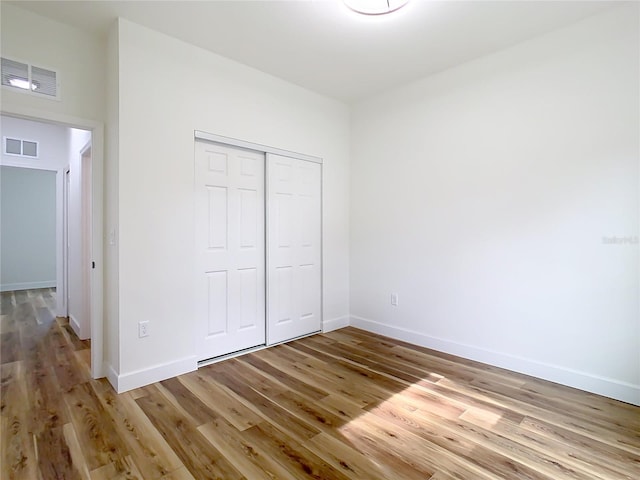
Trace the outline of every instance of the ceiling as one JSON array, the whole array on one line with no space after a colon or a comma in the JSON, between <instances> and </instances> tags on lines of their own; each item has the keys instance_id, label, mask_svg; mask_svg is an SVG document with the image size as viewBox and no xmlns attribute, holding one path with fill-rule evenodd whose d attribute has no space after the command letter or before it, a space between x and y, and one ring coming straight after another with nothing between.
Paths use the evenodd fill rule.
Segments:
<instances>
[{"instance_id":1,"label":"ceiling","mask_svg":"<svg viewBox=\"0 0 640 480\"><path fill-rule=\"evenodd\" d=\"M386 17L369 17L355 14L338 0L236 1L19 1L5 2L89 31L97 35L105 35L110 24L119 16L209 50L324 95L350 103L392 87L407 83L512 45L576 21L616 5L610 1L449 1L411 0L407 6Z\"/></svg>"}]
</instances>

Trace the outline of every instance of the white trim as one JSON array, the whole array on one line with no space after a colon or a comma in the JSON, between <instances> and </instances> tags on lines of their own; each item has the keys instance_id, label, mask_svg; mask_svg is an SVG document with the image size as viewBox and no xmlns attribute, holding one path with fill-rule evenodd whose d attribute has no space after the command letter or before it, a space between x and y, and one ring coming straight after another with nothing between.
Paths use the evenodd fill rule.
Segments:
<instances>
[{"instance_id":1,"label":"white trim","mask_svg":"<svg viewBox=\"0 0 640 480\"><path fill-rule=\"evenodd\" d=\"M117 392L118 390L118 375L114 368L111 365L105 364L103 368L106 374L106 377L109 382Z\"/></svg>"},{"instance_id":2,"label":"white trim","mask_svg":"<svg viewBox=\"0 0 640 480\"><path fill-rule=\"evenodd\" d=\"M59 187L62 195L57 197L60 205L57 209L58 213L57 223L57 236L58 240L57 277L58 281L57 294L57 315L63 317L67 317L69 312L68 307L68 280L69 276L68 265L68 246L69 240L68 236L69 230L68 226L69 216L69 195L68 176L70 172L68 164L65 168L58 171L58 189Z\"/></svg>"},{"instance_id":3,"label":"white trim","mask_svg":"<svg viewBox=\"0 0 640 480\"><path fill-rule=\"evenodd\" d=\"M3 292L13 291L28 290L38 289L45 288L56 288L56 280L50 280L48 281L28 282L8 284L0 284L0 291Z\"/></svg>"},{"instance_id":4,"label":"white trim","mask_svg":"<svg viewBox=\"0 0 640 480\"><path fill-rule=\"evenodd\" d=\"M324 331L324 301L325 281L324 262L325 258L324 249L324 235L325 231L324 226L324 184L325 186L324 177L324 166L321 162L320 167L320 328L323 333Z\"/></svg>"},{"instance_id":5,"label":"white trim","mask_svg":"<svg viewBox=\"0 0 640 480\"><path fill-rule=\"evenodd\" d=\"M264 181L265 185L264 192L264 242L265 248L264 252L265 260L265 268L264 272L265 278L265 290L264 288L265 300L264 306L265 312L265 347L270 334L269 315L269 300L271 292L271 285L269 280L269 276L271 260L269 255L270 249L269 235L270 215L270 206L269 202L271 185L269 181L270 176L269 157L265 152L264 157Z\"/></svg>"},{"instance_id":6,"label":"white trim","mask_svg":"<svg viewBox=\"0 0 640 480\"><path fill-rule=\"evenodd\" d=\"M17 157L21 159L5 157L0 160L0 166L9 167L20 168L24 168L37 170L58 171L62 169L49 165L42 165L42 160L37 160L32 157Z\"/></svg>"},{"instance_id":7,"label":"white trim","mask_svg":"<svg viewBox=\"0 0 640 480\"><path fill-rule=\"evenodd\" d=\"M535 377L640 406L640 386L556 365L548 364L534 360L476 347L422 334L418 332L381 323L371 320L356 316L351 316L351 326L442 352L447 353Z\"/></svg>"},{"instance_id":8,"label":"white trim","mask_svg":"<svg viewBox=\"0 0 640 480\"><path fill-rule=\"evenodd\" d=\"M122 393L130 390L184 374L194 371L198 368L196 357L195 355L174 361L160 364L147 368L124 374L117 375L110 367L108 374L108 379L118 393Z\"/></svg>"},{"instance_id":9,"label":"white trim","mask_svg":"<svg viewBox=\"0 0 640 480\"><path fill-rule=\"evenodd\" d=\"M93 378L101 378L105 376L103 369L104 359L103 305L104 297L103 285L104 265L103 242L103 175L104 153L104 124L98 121L80 118L47 110L30 108L22 105L11 108L1 105L0 114L30 120L51 122L75 128L90 130L92 135L93 151L92 162L92 247L93 257L96 262L96 268L92 270L91 293L91 329L92 333L91 352L91 374Z\"/></svg>"},{"instance_id":10,"label":"white trim","mask_svg":"<svg viewBox=\"0 0 640 480\"><path fill-rule=\"evenodd\" d=\"M90 137L88 141L79 151L79 155L80 175L79 179L80 187L80 197L81 213L80 217L81 245L80 261L81 267L82 293L81 291L83 309L82 313L83 321L79 324L81 335L78 335L80 339L86 339L91 338L91 320L92 316L91 307L91 299L92 277L91 273L93 261L91 240L92 208L92 178L87 178L86 174L87 162L90 172L93 167L92 138ZM90 233L89 238L85 238L88 230ZM88 160L85 160L87 152L89 153Z\"/></svg>"},{"instance_id":11,"label":"white trim","mask_svg":"<svg viewBox=\"0 0 640 480\"><path fill-rule=\"evenodd\" d=\"M80 334L81 330L80 325L77 319L76 319L71 313L68 318L69 318L69 323L76 335L79 339L83 340L83 339Z\"/></svg>"},{"instance_id":12,"label":"white trim","mask_svg":"<svg viewBox=\"0 0 640 480\"><path fill-rule=\"evenodd\" d=\"M203 140L222 144L228 146L233 146L257 151L267 153L279 155L322 164L323 160L322 158L299 153L251 142L209 133L197 130L195 129L194 134L196 140Z\"/></svg>"},{"instance_id":13,"label":"white trim","mask_svg":"<svg viewBox=\"0 0 640 480\"><path fill-rule=\"evenodd\" d=\"M322 330L323 334L329 332L350 326L350 317L347 315L323 321Z\"/></svg>"}]
</instances>

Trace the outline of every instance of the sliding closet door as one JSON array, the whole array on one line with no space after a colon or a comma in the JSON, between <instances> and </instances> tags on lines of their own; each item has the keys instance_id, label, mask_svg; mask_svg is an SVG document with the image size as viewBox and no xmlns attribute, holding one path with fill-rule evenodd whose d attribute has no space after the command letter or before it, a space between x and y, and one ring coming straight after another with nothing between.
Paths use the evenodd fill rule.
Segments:
<instances>
[{"instance_id":1,"label":"sliding closet door","mask_svg":"<svg viewBox=\"0 0 640 480\"><path fill-rule=\"evenodd\" d=\"M272 154L267 154L268 197L267 254L268 274L267 291L267 343L272 344L284 341L321 330L321 164Z\"/></svg>"},{"instance_id":2,"label":"sliding closet door","mask_svg":"<svg viewBox=\"0 0 640 480\"><path fill-rule=\"evenodd\" d=\"M265 343L265 228L264 154L201 141L196 141L195 176L196 200L195 210L196 238L196 308L198 335L198 359L203 360L260 345Z\"/></svg>"}]
</instances>

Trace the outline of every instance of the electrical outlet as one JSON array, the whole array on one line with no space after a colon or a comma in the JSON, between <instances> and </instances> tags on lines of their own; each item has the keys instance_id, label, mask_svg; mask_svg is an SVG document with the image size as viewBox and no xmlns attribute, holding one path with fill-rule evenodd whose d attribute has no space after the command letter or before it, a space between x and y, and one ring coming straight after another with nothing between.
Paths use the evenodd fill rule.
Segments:
<instances>
[{"instance_id":1,"label":"electrical outlet","mask_svg":"<svg viewBox=\"0 0 640 480\"><path fill-rule=\"evenodd\" d=\"M396 306L398 306L398 294L396 293L392 293L391 296L391 305Z\"/></svg>"},{"instance_id":2,"label":"electrical outlet","mask_svg":"<svg viewBox=\"0 0 640 480\"><path fill-rule=\"evenodd\" d=\"M140 321L139 324L139 338L147 337L149 334L149 321Z\"/></svg>"}]
</instances>

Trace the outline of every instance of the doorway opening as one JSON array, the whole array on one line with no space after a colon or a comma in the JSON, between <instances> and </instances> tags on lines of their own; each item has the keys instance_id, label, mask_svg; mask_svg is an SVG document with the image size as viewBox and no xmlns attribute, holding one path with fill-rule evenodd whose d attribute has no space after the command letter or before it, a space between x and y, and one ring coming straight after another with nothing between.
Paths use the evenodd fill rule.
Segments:
<instances>
[{"instance_id":1,"label":"doorway opening","mask_svg":"<svg viewBox=\"0 0 640 480\"><path fill-rule=\"evenodd\" d=\"M53 229L44 230L32 225L39 233L34 235L32 231L4 227L6 219L1 217L3 236L8 232L15 237L24 236L12 240L13 250L2 247L2 258L22 258L22 267L18 277L12 277L13 272L3 270L0 279L4 311L23 308L23 312L32 312L37 325L41 325L46 316L45 309L49 310L60 327L76 338L78 346L91 346L84 356L94 378L102 377L102 276L94 274L97 259L102 259L102 238L96 239L96 234L102 235L101 201L96 201L95 185L102 185L100 154L98 169L94 163L96 148L96 130L100 147L102 143L102 130L89 122L68 123L52 119L7 115L2 113L2 135L14 138L25 138L38 143L38 155L34 158L3 154L0 164L3 176L10 171L39 172L54 178L54 194L44 203L47 216L37 221L54 223ZM16 198L2 200L7 208L30 199L39 188L26 180L17 190ZM34 237L41 237L52 235L48 247L33 244ZM25 256L21 249L33 246L35 254ZM46 272L36 270L44 263L50 267ZM23 218L23 224L29 224L29 218Z\"/></svg>"}]
</instances>

